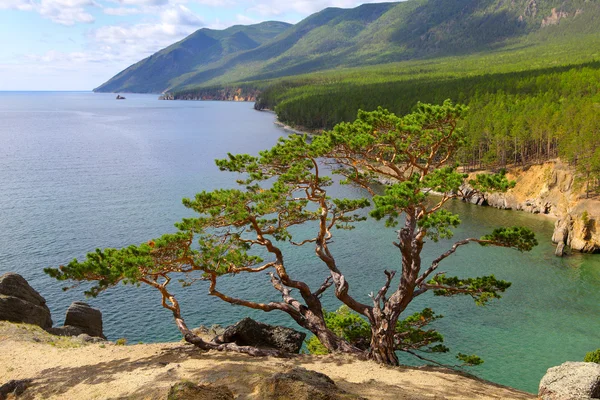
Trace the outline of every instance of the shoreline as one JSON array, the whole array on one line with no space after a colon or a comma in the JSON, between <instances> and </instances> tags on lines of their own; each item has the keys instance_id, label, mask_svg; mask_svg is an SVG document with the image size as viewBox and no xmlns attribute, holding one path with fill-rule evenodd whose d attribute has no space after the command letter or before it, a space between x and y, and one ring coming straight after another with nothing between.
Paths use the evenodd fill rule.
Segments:
<instances>
[{"instance_id":1,"label":"shoreline","mask_svg":"<svg viewBox=\"0 0 600 400\"><path fill-rule=\"evenodd\" d=\"M595 232L594 227L590 228L580 227L567 224L565 229L565 220L576 221L581 218L582 211L574 213L580 206L587 202L577 196L579 192L575 186L575 174L563 165L560 160L549 160L549 161L524 167L510 167L509 179L517 182L517 186L504 193L487 193L470 200L463 200L476 206L491 207L507 211L512 210L540 216L546 220L554 222L555 226L552 238L553 242L558 244L555 253L558 257L565 255L565 246L570 247L572 251L592 254L598 252L600 245L600 235L592 235L589 240L582 236L587 231ZM275 116L274 124L281 128L287 133L312 136L319 133L313 133L294 128L283 123ZM378 182L383 185L391 184L390 180L384 177L379 177ZM444 194L431 191L430 194L441 196ZM590 220L595 222L593 211ZM273 110L259 110L269 112L275 114ZM600 205L591 209L600 209ZM545 175L539 172L545 170ZM478 173L485 173L484 169ZM562 232L567 229L566 233Z\"/></svg>"}]
</instances>

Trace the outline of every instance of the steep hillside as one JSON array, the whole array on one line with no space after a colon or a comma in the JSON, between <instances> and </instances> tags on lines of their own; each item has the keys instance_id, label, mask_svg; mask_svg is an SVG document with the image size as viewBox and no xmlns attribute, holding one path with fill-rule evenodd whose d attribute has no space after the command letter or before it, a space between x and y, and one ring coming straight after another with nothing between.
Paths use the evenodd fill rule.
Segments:
<instances>
[{"instance_id":1,"label":"steep hillside","mask_svg":"<svg viewBox=\"0 0 600 400\"><path fill-rule=\"evenodd\" d=\"M129 67L99 87L94 91L105 92L161 92L171 88L173 79L219 60L228 55L255 48L292 26L286 23L270 21L248 26L237 25L221 31L208 29L201 29L184 39Z\"/></svg>"},{"instance_id":2,"label":"steep hillside","mask_svg":"<svg viewBox=\"0 0 600 400\"><path fill-rule=\"evenodd\" d=\"M203 29L180 42L127 69L96 90L101 91L177 91L201 86L222 85L233 82L262 80L336 68L381 64L405 60L496 51L508 45L522 44L526 47L532 43L597 31L600 8L600 2L585 0L410 0L398 3L365 4L353 9L327 8L286 29L282 26L279 35L271 35L271 40L263 41L251 36L241 27L233 27L223 31L234 43L230 46L223 46L223 38L215 38L215 31Z\"/></svg>"}]
</instances>

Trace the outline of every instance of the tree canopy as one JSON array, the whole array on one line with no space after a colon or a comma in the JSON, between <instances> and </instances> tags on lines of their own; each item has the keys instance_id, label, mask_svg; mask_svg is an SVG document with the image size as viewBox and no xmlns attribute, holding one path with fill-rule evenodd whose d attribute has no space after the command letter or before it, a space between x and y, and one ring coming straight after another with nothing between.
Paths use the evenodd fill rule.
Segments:
<instances>
[{"instance_id":1,"label":"tree canopy","mask_svg":"<svg viewBox=\"0 0 600 400\"><path fill-rule=\"evenodd\" d=\"M440 105L418 104L414 112L400 117L381 108L371 112L360 111L355 122L338 124L334 129L314 138L297 135L281 138L275 146L257 155L233 154L216 162L220 170L240 173L239 188L204 191L182 202L197 214L176 224L178 231L140 245L92 252L82 262L75 260L57 269L50 268L45 271L56 279L96 282L88 294L95 296L120 282L153 286L162 294L162 306L172 311L177 326L187 341L205 349L244 351L256 355L282 355L276 351L203 341L187 327L177 300L169 289L173 277L183 275L184 287L201 280L209 281L209 294L229 303L260 310L285 312L300 326L312 332L323 347L329 352L346 352L387 364L398 365L397 351L446 351L439 333L425 327L439 317L429 308L401 319L408 305L419 296L429 291L438 296L470 296L481 306L499 297L511 284L492 276L461 278L438 272L439 265L463 246L473 243L529 251L537 242L532 231L521 227L498 228L486 236L458 241L429 265L422 265L421 252L426 242L452 237L452 229L460 223L460 218L443 207L448 201L469 195L464 191L468 176L457 171L455 156L465 143L465 134L457 124L467 111L466 107L447 101ZM385 271L382 286L371 294L371 302L365 303L351 290L349 280L335 255L333 238L337 229L351 229L367 217L363 209L368 209L370 216L391 226L400 226L391 251L398 251L402 260L396 271ZM259 302L237 297L235 293L224 293L219 288L220 276L266 272L270 274L270 285L282 296L280 301ZM311 288L301 277L289 273L284 244L314 247L315 255L322 263L322 285ZM470 182L470 192L506 190L511 184L502 173L492 176L480 176ZM328 172L341 176L341 182L364 188L365 198L331 198L326 191L335 182ZM327 313L320 298L331 286L342 307L342 314ZM459 354L460 360L475 364L481 361L476 357ZM304 232L313 232L301 237L291 228L300 225L308 227ZM380 193L373 184L382 180L389 182Z\"/></svg>"}]
</instances>

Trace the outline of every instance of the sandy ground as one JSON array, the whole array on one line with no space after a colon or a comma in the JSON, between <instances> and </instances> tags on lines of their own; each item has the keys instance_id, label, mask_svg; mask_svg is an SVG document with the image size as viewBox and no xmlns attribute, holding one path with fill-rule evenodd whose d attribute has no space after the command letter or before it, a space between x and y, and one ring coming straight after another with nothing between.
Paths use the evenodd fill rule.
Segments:
<instances>
[{"instance_id":1,"label":"sandy ground","mask_svg":"<svg viewBox=\"0 0 600 400\"><path fill-rule=\"evenodd\" d=\"M535 399L532 395L444 370L428 370L409 368L393 368L342 356L300 356L289 359L257 358L235 353L203 352L183 343L144 344L125 346L110 344L84 344L76 340L52 336L35 327L0 322L0 384L13 379L33 379L33 383L19 399L164 399L171 385L182 380L189 380L195 383L227 385L239 399L256 399L252 392L257 381L278 372L297 366L324 373L333 379L341 389L371 399Z\"/></svg>"}]
</instances>

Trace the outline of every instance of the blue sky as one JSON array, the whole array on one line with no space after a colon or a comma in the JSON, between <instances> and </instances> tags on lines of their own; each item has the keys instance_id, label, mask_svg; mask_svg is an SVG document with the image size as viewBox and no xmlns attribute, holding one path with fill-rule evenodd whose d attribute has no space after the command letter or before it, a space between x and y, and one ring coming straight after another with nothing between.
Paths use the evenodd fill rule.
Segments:
<instances>
[{"instance_id":1,"label":"blue sky","mask_svg":"<svg viewBox=\"0 0 600 400\"><path fill-rule=\"evenodd\" d=\"M276 20L294 23L315 12L327 7L354 7L363 3L381 1L329 0L300 0L296 1L274 0L0 0L0 35L3 39L0 48L0 90L91 90L132 64L177 41L202 27L221 29L237 24L250 24L268 20Z\"/></svg>"}]
</instances>

